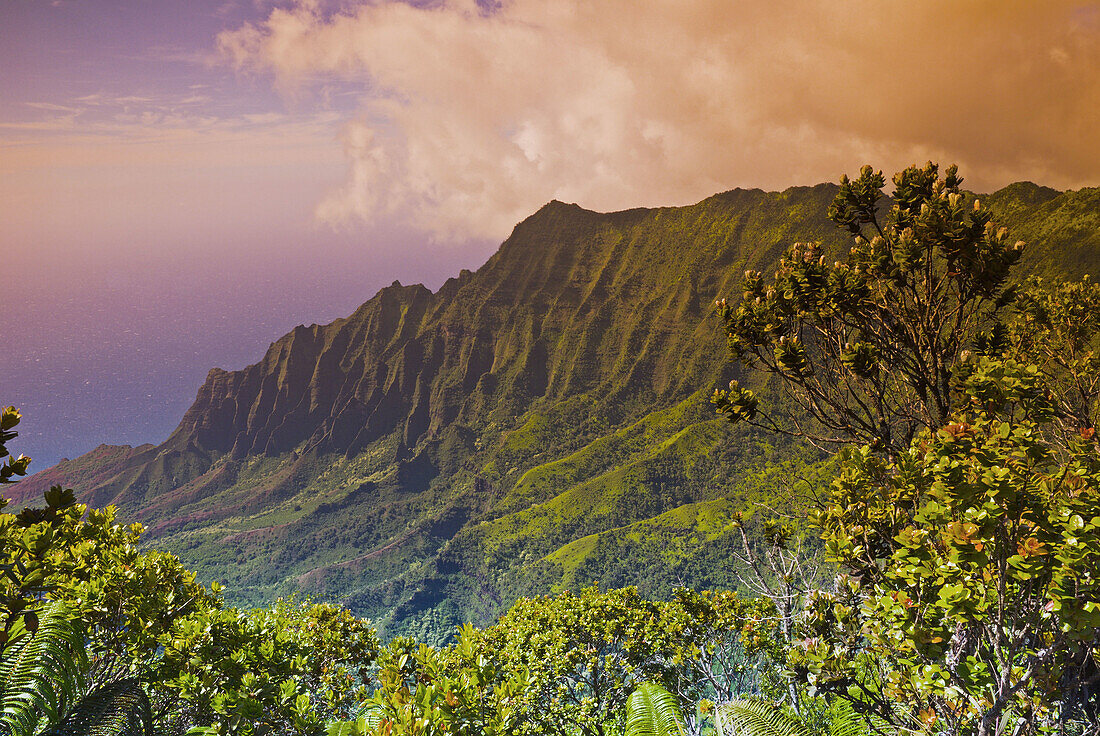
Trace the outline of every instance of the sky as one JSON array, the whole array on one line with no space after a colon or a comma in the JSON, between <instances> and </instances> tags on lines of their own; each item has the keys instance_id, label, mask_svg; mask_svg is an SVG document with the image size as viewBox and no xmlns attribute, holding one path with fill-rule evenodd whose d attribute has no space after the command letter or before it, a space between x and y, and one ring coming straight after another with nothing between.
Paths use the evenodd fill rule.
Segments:
<instances>
[{"instance_id":1,"label":"sky","mask_svg":"<svg viewBox=\"0 0 1100 736\"><path fill-rule=\"evenodd\" d=\"M160 442L176 424L210 367L239 368L258 359L268 344L296 324L328 321L346 314L393 279L436 287L461 268L477 268L522 218L553 198L600 210L690 203L734 187L782 188L835 180L867 163L887 172L928 160L958 163L970 189L987 192L1019 179L1067 189L1100 185L1100 3L1079 1L879 0L438 0L427 2L384 0L0 0L0 295L0 401L24 410L24 432L13 449L33 456L37 470L101 443Z\"/></svg>"}]
</instances>

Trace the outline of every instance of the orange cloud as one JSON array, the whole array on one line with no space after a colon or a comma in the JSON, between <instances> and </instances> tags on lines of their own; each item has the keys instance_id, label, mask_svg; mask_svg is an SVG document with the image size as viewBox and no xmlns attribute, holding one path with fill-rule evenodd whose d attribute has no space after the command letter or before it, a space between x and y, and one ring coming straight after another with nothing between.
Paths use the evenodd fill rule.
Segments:
<instances>
[{"instance_id":1,"label":"orange cloud","mask_svg":"<svg viewBox=\"0 0 1100 736\"><path fill-rule=\"evenodd\" d=\"M400 2L370 2L341 13L325 14L316 1L303 0L290 9L275 9L260 25L247 25L219 36L219 49L236 67L270 74L288 95L330 77L362 81L362 114L344 125L342 139L349 166L348 182L318 205L317 214L328 221L401 215L443 239L504 235L516 221L552 197L599 209L689 202L733 186L782 187L831 180L868 162L888 170L928 159L959 162L970 186L983 191L1023 178L1065 188L1097 184L1100 163L1100 4L1065 1L943 0L909 3L860 0L840 4L823 0L673 0L639 3L634 0L513 0L488 13L471 0L452 0L419 8Z\"/></svg>"}]
</instances>

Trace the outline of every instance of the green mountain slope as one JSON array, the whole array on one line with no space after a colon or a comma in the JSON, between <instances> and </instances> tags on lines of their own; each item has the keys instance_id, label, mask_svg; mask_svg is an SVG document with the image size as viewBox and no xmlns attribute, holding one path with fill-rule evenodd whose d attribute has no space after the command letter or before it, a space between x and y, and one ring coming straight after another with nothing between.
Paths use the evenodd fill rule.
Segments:
<instances>
[{"instance_id":1,"label":"green mountain slope","mask_svg":"<svg viewBox=\"0 0 1100 736\"><path fill-rule=\"evenodd\" d=\"M126 517L146 522L152 542L173 550L208 578L223 579L250 602L299 589L335 598L388 627L432 637L460 620L488 618L518 595L598 579L608 583L640 582L650 595L662 595L676 584L729 585L723 555L731 541L729 515L760 501L782 503L804 462L814 462L774 439L734 430L717 420L706 399L716 384L732 377L711 305L717 296L736 297L740 274L747 268L767 269L793 240L821 240L837 252L846 245L825 216L834 185L774 192L734 190L691 206L601 214L553 201L519 225L484 267L451 279L437 291L394 283L346 318L323 326L299 327L273 344L260 362L234 373L213 369L174 434L159 447L101 448L17 485L22 497L38 493L51 482L68 482L92 505L118 504ZM1032 242L1028 268L1046 273L1086 273L1100 257L1099 190L1063 193L1019 183L985 198L1019 237Z\"/></svg>"}]
</instances>

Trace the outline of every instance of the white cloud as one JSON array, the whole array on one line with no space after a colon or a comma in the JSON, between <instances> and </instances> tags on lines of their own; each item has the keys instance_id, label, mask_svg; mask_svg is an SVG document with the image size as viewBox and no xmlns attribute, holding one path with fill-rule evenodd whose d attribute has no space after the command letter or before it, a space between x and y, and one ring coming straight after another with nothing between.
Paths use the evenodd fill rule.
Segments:
<instances>
[{"instance_id":1,"label":"white cloud","mask_svg":"<svg viewBox=\"0 0 1100 736\"><path fill-rule=\"evenodd\" d=\"M1098 183L1100 168L1100 15L1095 6L1060 0L1045 3L935 0L906 4L866 0L839 5L825 0L673 0L639 3L634 0L512 0L490 14L471 0L449 0L417 6L400 2L370 2L328 13L312 0L287 8L274 8L263 23L221 34L219 49L238 68L273 74L277 86L289 95L330 78L360 80L363 97L361 114L345 124L341 139L349 164L348 182L318 205L318 215L331 222L401 216L445 239L505 235L513 223L553 197L600 209L689 202L733 186L781 187L835 179L867 162L889 170L930 157L960 163L970 185L989 189L1023 177L1066 188Z\"/></svg>"}]
</instances>

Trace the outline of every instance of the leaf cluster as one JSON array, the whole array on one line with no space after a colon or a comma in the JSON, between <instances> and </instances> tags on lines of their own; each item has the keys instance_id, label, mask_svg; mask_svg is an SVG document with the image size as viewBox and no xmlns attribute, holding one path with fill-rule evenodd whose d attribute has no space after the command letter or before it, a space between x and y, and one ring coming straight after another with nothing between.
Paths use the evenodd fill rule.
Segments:
<instances>
[{"instance_id":1,"label":"leaf cluster","mask_svg":"<svg viewBox=\"0 0 1100 736\"><path fill-rule=\"evenodd\" d=\"M161 654L152 679L178 696L181 711L174 718L187 725L202 726L211 733L250 736L274 733L319 734L328 720L351 718L369 696L370 666L378 654L379 645L373 627L335 605L282 600L270 609L243 610L210 608L176 620L168 633L160 638Z\"/></svg>"},{"instance_id":2,"label":"leaf cluster","mask_svg":"<svg viewBox=\"0 0 1100 736\"><path fill-rule=\"evenodd\" d=\"M396 639L381 651L378 661L378 687L372 699L372 712L378 720L376 732L382 735L435 736L472 736L479 734L502 736L518 733L523 719L521 705L533 681L530 673L522 669L506 672L497 659L478 645L477 632L468 624L460 629L455 644L439 650L405 637Z\"/></svg>"},{"instance_id":3,"label":"leaf cluster","mask_svg":"<svg viewBox=\"0 0 1100 736\"><path fill-rule=\"evenodd\" d=\"M16 458L12 457L5 445L19 435L13 428L20 422L21 414L13 407L9 406L0 409L0 484L6 484L16 482L15 476L25 476L31 459L22 455Z\"/></svg>"},{"instance_id":4,"label":"leaf cluster","mask_svg":"<svg viewBox=\"0 0 1100 736\"><path fill-rule=\"evenodd\" d=\"M601 735L621 725L622 712L630 696L643 682L659 683L676 693L685 712L694 711L696 702L705 697L728 697L731 692L755 687L755 681L747 671L774 642L774 612L765 602L748 603L732 593L680 591L673 602L644 600L633 587L603 591L591 586L578 592L518 601L496 624L478 633L481 648L495 655L507 672L526 672L533 679L522 700L525 733L575 733Z\"/></svg>"},{"instance_id":5,"label":"leaf cluster","mask_svg":"<svg viewBox=\"0 0 1100 736\"><path fill-rule=\"evenodd\" d=\"M993 357L1003 355L1038 368L1051 395L1059 443L1064 445L1064 437L1095 430L1100 410L1100 285L1086 276L1078 281L1050 281L1033 277L1018 291L1010 316L1001 324L996 325L976 343L976 352Z\"/></svg>"},{"instance_id":6,"label":"leaf cluster","mask_svg":"<svg viewBox=\"0 0 1100 736\"><path fill-rule=\"evenodd\" d=\"M5 733L15 736L74 734L81 736L146 736L154 726L149 699L140 683L132 679L121 680L104 687L90 686L87 679L88 659L85 652L82 624L64 604L54 601L43 607L37 627L32 631L25 628L20 620L12 629L8 646L0 657L0 721Z\"/></svg>"},{"instance_id":7,"label":"leaf cluster","mask_svg":"<svg viewBox=\"0 0 1100 736\"><path fill-rule=\"evenodd\" d=\"M1035 727L1068 721L1094 675L1100 626L1100 451L1091 435L1078 437L1065 451L1052 444L1041 430L1056 409L1036 367L982 358L969 367L964 387L970 399L942 429L922 433L894 463L880 459L867 448L848 453L844 470L833 485L831 503L817 519L829 553L850 573L836 594L820 593L803 614L801 639L791 653L791 665L809 685L847 697L899 725L938 722L953 733L992 733L988 727L1006 717ZM898 718L896 702L909 704L909 712Z\"/></svg>"}]
</instances>

